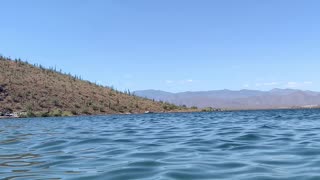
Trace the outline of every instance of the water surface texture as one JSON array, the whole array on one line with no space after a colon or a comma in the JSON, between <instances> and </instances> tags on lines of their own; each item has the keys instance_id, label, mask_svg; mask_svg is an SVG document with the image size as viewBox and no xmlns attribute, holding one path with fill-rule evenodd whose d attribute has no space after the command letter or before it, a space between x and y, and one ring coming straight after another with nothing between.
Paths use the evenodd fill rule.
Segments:
<instances>
[{"instance_id":1,"label":"water surface texture","mask_svg":"<svg viewBox=\"0 0 320 180\"><path fill-rule=\"evenodd\" d=\"M0 179L113 179L118 180L139 179L162 180L179 179L184 180L193 179L234 179L239 180L246 179L300 179L320 179L320 110L279 110L277 111L253 111L231 112L162 114L100 116L61 118L45 118L6 120L0 120Z\"/></svg>"}]
</instances>

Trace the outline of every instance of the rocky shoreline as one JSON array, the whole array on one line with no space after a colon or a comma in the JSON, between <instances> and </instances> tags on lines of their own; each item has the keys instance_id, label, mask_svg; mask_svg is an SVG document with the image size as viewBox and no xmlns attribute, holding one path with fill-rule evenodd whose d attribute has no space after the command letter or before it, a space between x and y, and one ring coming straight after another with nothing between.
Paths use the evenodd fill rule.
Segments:
<instances>
[{"instance_id":1,"label":"rocky shoreline","mask_svg":"<svg viewBox=\"0 0 320 180\"><path fill-rule=\"evenodd\" d=\"M19 118L19 116L20 118L19 113L14 113L16 112L12 113L1 113L0 111L0 119L4 119L15 118Z\"/></svg>"}]
</instances>

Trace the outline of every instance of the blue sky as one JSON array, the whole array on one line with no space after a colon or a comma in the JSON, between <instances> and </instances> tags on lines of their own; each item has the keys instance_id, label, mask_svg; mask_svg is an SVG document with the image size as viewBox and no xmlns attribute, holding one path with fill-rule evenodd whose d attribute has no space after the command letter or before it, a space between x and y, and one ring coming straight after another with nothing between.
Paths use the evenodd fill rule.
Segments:
<instances>
[{"instance_id":1,"label":"blue sky","mask_svg":"<svg viewBox=\"0 0 320 180\"><path fill-rule=\"evenodd\" d=\"M0 54L7 56L16 57L47 66L55 66L73 74L77 74L88 80L106 85L112 85L121 90L159 89L173 92L222 89L251 89L268 90L274 88L293 88L315 90L320 91L320 10L320 1L314 0L159 0L57 0L50 1L36 0L22 1L18 0L1 0Z\"/></svg>"}]
</instances>

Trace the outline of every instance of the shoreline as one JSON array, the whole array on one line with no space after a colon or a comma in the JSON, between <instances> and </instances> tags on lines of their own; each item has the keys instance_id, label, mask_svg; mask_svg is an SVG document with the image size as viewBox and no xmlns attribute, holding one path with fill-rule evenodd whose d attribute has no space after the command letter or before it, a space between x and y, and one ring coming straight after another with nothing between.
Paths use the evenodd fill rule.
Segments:
<instances>
[{"instance_id":1,"label":"shoreline","mask_svg":"<svg viewBox=\"0 0 320 180\"><path fill-rule=\"evenodd\" d=\"M153 112L135 113L121 113L103 114L81 114L77 115L63 116L49 116L43 117L39 116L29 117L22 117L4 116L0 116L0 120L3 119L17 119L34 118L38 118L55 117L75 117L92 116L99 116L116 115L138 115L159 114L163 114L180 113L188 113L203 112L201 111L171 111L167 112ZM214 112L213 110L212 112ZM216 112L218 112L217 110Z\"/></svg>"},{"instance_id":2,"label":"shoreline","mask_svg":"<svg viewBox=\"0 0 320 180\"><path fill-rule=\"evenodd\" d=\"M272 109L225 109L217 111L200 111L202 110L194 111L178 111L162 112L158 112L132 113L122 113L104 114L84 114L68 116L47 116L48 118L57 117L74 117L93 116L98 116L117 115L137 115L160 114L164 114L183 113L199 113L218 112L228 112L247 111L264 111L283 110L313 110L320 109L320 108L276 108ZM22 117L4 116L0 116L0 120L12 119L16 119L35 118L47 118L45 117L38 116L32 117Z\"/></svg>"}]
</instances>

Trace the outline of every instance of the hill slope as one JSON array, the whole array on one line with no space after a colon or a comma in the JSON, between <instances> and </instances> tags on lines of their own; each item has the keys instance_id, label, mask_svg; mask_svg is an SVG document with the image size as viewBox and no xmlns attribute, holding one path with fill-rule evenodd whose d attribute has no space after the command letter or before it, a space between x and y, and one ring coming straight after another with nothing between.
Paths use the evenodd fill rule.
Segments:
<instances>
[{"instance_id":1,"label":"hill slope","mask_svg":"<svg viewBox=\"0 0 320 180\"><path fill-rule=\"evenodd\" d=\"M47 69L40 66L39 67L17 60L13 61L7 58L0 57L0 112L26 112L30 115L50 116L68 115L95 114L128 113L142 113L146 111L158 112L171 111L183 111L187 109L164 103L156 102L147 99L134 96L129 93L125 93L101 86L82 80L78 77L64 74L51 69Z\"/></svg>"},{"instance_id":2,"label":"hill slope","mask_svg":"<svg viewBox=\"0 0 320 180\"><path fill-rule=\"evenodd\" d=\"M193 92L171 93L160 91L154 90L136 91L135 94L142 97L146 97L151 99L160 100L179 105L184 104L188 106L206 107L210 107L228 109L270 109L281 108L304 107L318 107L320 104L320 93L318 92L297 90L293 89L274 89L270 91L244 90L237 91L225 90L207 91Z\"/></svg>"}]
</instances>

